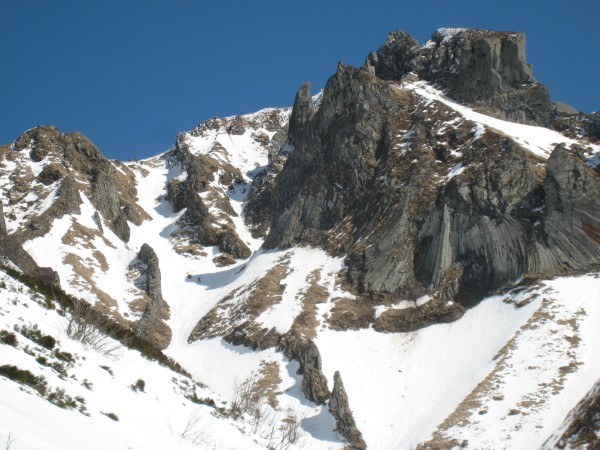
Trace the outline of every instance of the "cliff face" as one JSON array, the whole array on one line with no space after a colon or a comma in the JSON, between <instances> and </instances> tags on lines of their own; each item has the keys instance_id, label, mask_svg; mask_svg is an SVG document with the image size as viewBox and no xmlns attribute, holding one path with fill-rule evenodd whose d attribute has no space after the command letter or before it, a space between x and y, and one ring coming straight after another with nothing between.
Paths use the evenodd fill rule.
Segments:
<instances>
[{"instance_id":1,"label":"cliff face","mask_svg":"<svg viewBox=\"0 0 600 450\"><path fill-rule=\"evenodd\" d=\"M273 224L264 244L268 247L287 247L299 244L322 246L335 254L346 255L347 276L352 286L372 299L432 297L439 305L419 320L432 314L442 321L460 316L460 311L445 302L454 301L467 307L483 295L525 278L588 271L600 264L599 232L600 228L600 178L587 161L586 150L554 132L543 151L532 149L526 139L510 138L501 128L513 126L504 122L481 124L471 112L434 92L427 82L438 83L449 97L506 119L547 125L554 115L545 88L536 81L524 59L524 36L520 34L467 30L440 30L422 48L407 34L394 31L380 50L369 55L366 65L358 69L341 64L328 82L318 109L312 103L309 85L303 85L297 93L289 125L289 143L295 149L275 181ZM400 319L383 316L377 320L382 329L394 330Z\"/></svg>"},{"instance_id":2,"label":"cliff face","mask_svg":"<svg viewBox=\"0 0 600 450\"><path fill-rule=\"evenodd\" d=\"M399 81L413 71L422 79L442 87L449 97L461 103L468 104L489 115L512 121L543 126L550 126L554 117L554 106L550 100L546 88L534 78L531 69L525 58L525 37L523 33L454 28L442 28L435 32L427 43L422 47L409 35L400 31L391 31L385 44L367 57L364 67L381 79Z\"/></svg>"}]
</instances>

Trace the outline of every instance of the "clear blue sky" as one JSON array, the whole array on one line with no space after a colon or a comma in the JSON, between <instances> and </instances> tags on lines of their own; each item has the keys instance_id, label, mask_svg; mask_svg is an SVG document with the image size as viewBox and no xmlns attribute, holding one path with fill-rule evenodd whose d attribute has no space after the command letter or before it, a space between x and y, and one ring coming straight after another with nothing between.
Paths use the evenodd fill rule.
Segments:
<instances>
[{"instance_id":1,"label":"clear blue sky","mask_svg":"<svg viewBox=\"0 0 600 450\"><path fill-rule=\"evenodd\" d=\"M369 51L380 47L391 29L404 29L423 43L438 27L474 27L527 32L527 60L534 65L534 75L548 86L553 99L564 101L585 112L600 109L600 32L600 1L596 0L500 0L492 2L469 0L443 1L355 1L231 0L227 1L149 0L0 0L0 143L10 143L24 131L39 124L54 124L64 131L82 131L110 158L126 159L153 155L170 147L177 132L188 130L206 118L246 113L270 106L290 106L301 82L311 81L316 92L335 70L338 59L358 67Z\"/></svg>"}]
</instances>

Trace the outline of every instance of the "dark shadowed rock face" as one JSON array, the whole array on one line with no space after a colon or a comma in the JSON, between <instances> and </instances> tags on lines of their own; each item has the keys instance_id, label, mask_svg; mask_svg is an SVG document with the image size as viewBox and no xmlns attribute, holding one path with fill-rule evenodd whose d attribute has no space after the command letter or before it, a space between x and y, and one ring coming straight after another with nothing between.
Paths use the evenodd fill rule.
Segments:
<instances>
[{"instance_id":1,"label":"dark shadowed rock face","mask_svg":"<svg viewBox=\"0 0 600 450\"><path fill-rule=\"evenodd\" d=\"M334 375L334 384L329 405L329 409L336 420L337 431L348 440L350 449L357 450L362 450L367 448L366 444L363 439L362 434L357 427L348 401L348 397L343 384L339 371L336 371Z\"/></svg>"},{"instance_id":2,"label":"dark shadowed rock face","mask_svg":"<svg viewBox=\"0 0 600 450\"><path fill-rule=\"evenodd\" d=\"M275 134L270 143L269 150L267 167L256 175L254 179L246 200L246 205L244 209L244 219L254 237L264 237L267 233L271 226L272 222L274 195L276 184L276 176L281 172L290 152L294 150L290 145L286 145L288 138L288 127L286 122Z\"/></svg>"},{"instance_id":3,"label":"dark shadowed rock face","mask_svg":"<svg viewBox=\"0 0 600 450\"><path fill-rule=\"evenodd\" d=\"M138 254L138 259L146 265L146 283L145 290L150 300L141 318L135 327L135 331L138 336L147 341L157 348L162 350L166 348L170 342L172 333L171 330L164 321L168 319L170 315L169 306L162 297L161 276L158 257L152 248L147 244L143 244Z\"/></svg>"},{"instance_id":4,"label":"dark shadowed rock face","mask_svg":"<svg viewBox=\"0 0 600 450\"><path fill-rule=\"evenodd\" d=\"M446 40L441 35L419 50L416 59L408 59L392 51L417 52L416 44L404 33L388 40L389 52L369 57L374 66L358 69L340 64L336 74L327 82L319 108L311 102L309 85L302 85L296 97L289 127L289 143L295 148L274 183L272 223L264 245L271 248L307 244L321 246L334 254L346 255L347 277L359 294L384 304L401 299L414 299L428 293L434 302L410 312L397 312L382 315L375 326L382 331L412 330L429 323L454 320L481 297L526 277L543 277L591 270L600 266L600 177L586 162L582 148L557 146L546 163L499 131L470 122L439 101L425 101L408 85L381 79L377 74L391 78L392 66L401 71L418 69L434 75L431 63L426 67L423 53L452 46L476 75L488 67L473 68L466 50L474 51L475 42L489 50L490 66L500 77L500 88L491 82L481 89L516 89L523 85L538 86L522 58L522 35L479 31L456 33ZM464 74L465 83L480 76Z\"/></svg>"},{"instance_id":5,"label":"dark shadowed rock face","mask_svg":"<svg viewBox=\"0 0 600 450\"><path fill-rule=\"evenodd\" d=\"M0 203L0 238L4 238L7 234L6 224L5 222L3 205L1 201Z\"/></svg>"},{"instance_id":6,"label":"dark shadowed rock face","mask_svg":"<svg viewBox=\"0 0 600 450\"><path fill-rule=\"evenodd\" d=\"M391 31L385 44L377 51L368 56L364 67L382 79L399 81L412 72L421 79L437 84L442 87L448 96L459 102L471 105L484 113L507 120L523 123L551 126L554 116L554 107L544 86L535 80L525 57L525 37L523 33L468 29L442 29L435 32L427 43L422 47L409 35L400 31Z\"/></svg>"},{"instance_id":7,"label":"dark shadowed rock face","mask_svg":"<svg viewBox=\"0 0 600 450\"><path fill-rule=\"evenodd\" d=\"M384 117L396 117L400 109L395 101L391 86L363 72L340 64L337 74L330 79L326 87L321 106L315 111L307 86L303 86L297 94L290 123L290 144L296 149L290 154L284 169L277 178L277 188L274 195L275 219L266 240L266 246L282 245L287 246L306 240L324 246L328 239L326 232L340 221L348 210L360 199L369 193L377 165L378 153L391 133L385 126Z\"/></svg>"},{"instance_id":8,"label":"dark shadowed rock face","mask_svg":"<svg viewBox=\"0 0 600 450\"><path fill-rule=\"evenodd\" d=\"M582 136L596 143L600 142L600 110L590 114L581 113L570 111L570 113L562 112L559 113L558 104L561 102L556 102L556 109L557 113L554 124L554 128L571 137L577 137Z\"/></svg>"},{"instance_id":9,"label":"dark shadowed rock face","mask_svg":"<svg viewBox=\"0 0 600 450\"><path fill-rule=\"evenodd\" d=\"M311 340L306 345L302 346L299 359L301 364L301 370L303 375L302 386L302 390L306 398L318 404L323 404L330 394L327 384L327 381L322 372L321 357L317 347Z\"/></svg>"},{"instance_id":10,"label":"dark shadowed rock face","mask_svg":"<svg viewBox=\"0 0 600 450\"><path fill-rule=\"evenodd\" d=\"M600 141L600 110L585 116L583 120L583 124L584 134L597 141Z\"/></svg>"}]
</instances>

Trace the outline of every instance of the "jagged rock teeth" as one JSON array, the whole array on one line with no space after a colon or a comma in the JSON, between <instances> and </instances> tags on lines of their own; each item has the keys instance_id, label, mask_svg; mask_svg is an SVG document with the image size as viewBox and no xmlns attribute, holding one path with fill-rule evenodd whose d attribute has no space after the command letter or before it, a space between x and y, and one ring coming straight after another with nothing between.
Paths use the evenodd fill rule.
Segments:
<instances>
[{"instance_id":1,"label":"jagged rock teeth","mask_svg":"<svg viewBox=\"0 0 600 450\"><path fill-rule=\"evenodd\" d=\"M290 129L289 140L292 145L295 145L296 140L301 139L301 136L296 136L296 132L303 130L307 122L311 118L315 111L315 110L311 96L311 83L307 82L298 89L294 102L294 104L290 118Z\"/></svg>"},{"instance_id":2,"label":"jagged rock teeth","mask_svg":"<svg viewBox=\"0 0 600 450\"><path fill-rule=\"evenodd\" d=\"M415 69L415 60L420 49L418 41L404 31L395 30L390 32L384 45L377 51L372 51L366 59L364 67L368 72L381 78L387 80L401 79Z\"/></svg>"},{"instance_id":3,"label":"jagged rock teeth","mask_svg":"<svg viewBox=\"0 0 600 450\"><path fill-rule=\"evenodd\" d=\"M180 136L177 141L174 157L180 161L183 170L187 175L184 181L174 179L169 181L167 186L168 200L176 211L187 208L180 221L180 225L184 233L204 246L218 246L220 251L232 255L236 258L241 259L249 258L251 251L238 235L231 223L221 226L215 225L219 220L212 214L199 193L208 191L210 182L215 180L220 170L226 174L221 176L231 183L244 178L239 169L202 154L196 155L191 152L183 136ZM222 196L219 207L231 215L235 214L227 198Z\"/></svg>"},{"instance_id":4,"label":"jagged rock teeth","mask_svg":"<svg viewBox=\"0 0 600 450\"><path fill-rule=\"evenodd\" d=\"M350 449L355 450L365 450L367 446L360 431L357 427L351 410L349 404L348 397L343 384L339 371L334 372L334 384L329 405L329 409L336 420L337 429L349 442Z\"/></svg>"}]
</instances>

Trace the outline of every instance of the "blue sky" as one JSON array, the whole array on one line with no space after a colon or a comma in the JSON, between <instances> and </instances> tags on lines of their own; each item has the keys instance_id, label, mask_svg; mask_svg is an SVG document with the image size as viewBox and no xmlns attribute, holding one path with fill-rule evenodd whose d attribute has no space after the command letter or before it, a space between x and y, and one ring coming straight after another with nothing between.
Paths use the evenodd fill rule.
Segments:
<instances>
[{"instance_id":1,"label":"blue sky","mask_svg":"<svg viewBox=\"0 0 600 450\"><path fill-rule=\"evenodd\" d=\"M438 27L474 27L527 32L527 60L533 64L534 75L548 86L552 97L584 111L600 110L600 36L597 30L600 13L598 0L563 0L443 1L283 1L119 0L88 1L80 0L0 0L0 143L10 143L24 131L39 124L54 124L64 131L82 131L110 158L126 159L150 156L166 149L174 142L176 133L193 128L199 122L211 117L247 113L269 106L290 106L301 82L311 81L316 92L335 70L338 59L358 67L368 53L381 45L391 29L404 29L423 43Z\"/></svg>"}]
</instances>

